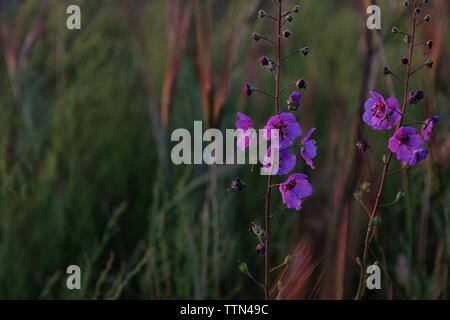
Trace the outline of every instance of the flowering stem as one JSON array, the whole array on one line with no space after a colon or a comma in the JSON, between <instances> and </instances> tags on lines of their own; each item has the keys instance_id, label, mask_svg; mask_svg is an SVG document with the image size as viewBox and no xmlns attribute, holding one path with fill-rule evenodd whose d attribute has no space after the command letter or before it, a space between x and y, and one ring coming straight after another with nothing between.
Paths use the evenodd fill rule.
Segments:
<instances>
[{"instance_id":1,"label":"flowering stem","mask_svg":"<svg viewBox=\"0 0 450 320\"><path fill-rule=\"evenodd\" d=\"M276 45L276 43L270 39L264 36L261 36L260 34L260 38L265 40L269 42L274 45Z\"/></svg>"},{"instance_id":2,"label":"flowering stem","mask_svg":"<svg viewBox=\"0 0 450 320\"><path fill-rule=\"evenodd\" d=\"M278 210L271 215L270 218L270 219L274 218L274 217L282 212L287 209L287 207L283 207L283 208Z\"/></svg>"},{"instance_id":3,"label":"flowering stem","mask_svg":"<svg viewBox=\"0 0 450 320\"><path fill-rule=\"evenodd\" d=\"M410 75L412 75L421 69L426 65L424 64L422 64L422 65L410 73Z\"/></svg>"},{"instance_id":4,"label":"flowering stem","mask_svg":"<svg viewBox=\"0 0 450 320\"><path fill-rule=\"evenodd\" d=\"M276 271L277 270L287 265L287 264L283 262L283 263L277 266L270 269L270 272Z\"/></svg>"},{"instance_id":5,"label":"flowering stem","mask_svg":"<svg viewBox=\"0 0 450 320\"><path fill-rule=\"evenodd\" d=\"M272 166L269 173L267 184L267 193L265 205L265 236L266 234L265 243L266 250L265 253L265 270L264 283L265 299L270 301L270 248L269 244L270 234L270 202L272 179ZM277 64L275 80L276 84L275 107L276 114L280 113L279 112L279 106L280 84L281 56L281 31L282 7L281 2L277 4L278 10L278 16L277 49Z\"/></svg>"},{"instance_id":6,"label":"flowering stem","mask_svg":"<svg viewBox=\"0 0 450 320\"><path fill-rule=\"evenodd\" d=\"M297 50L291 53L286 56L282 57L281 60L284 60L290 57L299 53L299 50Z\"/></svg>"},{"instance_id":7,"label":"flowering stem","mask_svg":"<svg viewBox=\"0 0 450 320\"><path fill-rule=\"evenodd\" d=\"M386 176L389 176L398 172L399 172L404 169L407 168L407 165L403 166L402 167L392 171L386 174Z\"/></svg>"},{"instance_id":8,"label":"flowering stem","mask_svg":"<svg viewBox=\"0 0 450 320\"><path fill-rule=\"evenodd\" d=\"M408 99L408 89L409 79L412 74L410 73L413 55L415 34L416 30L416 14L413 14L412 30L411 35L411 44L409 48L409 57L406 75L404 85L404 97L402 109L402 112L399 123L397 126L396 130L402 126L404 116ZM372 238L371 234L374 229L369 223L366 234L363 254L362 263L360 270L360 276L359 283L355 299L356 300L360 299L361 292L364 276L364 266L366 265L367 255L369 247L370 241ZM384 182L388 172L389 165L393 155L393 151L390 151L385 164L384 165L380 183L379 189L377 193L374 205L370 216L371 220L375 217L382 191L383 191ZM413 8L416 9L416 0L414 0Z\"/></svg>"},{"instance_id":9,"label":"flowering stem","mask_svg":"<svg viewBox=\"0 0 450 320\"><path fill-rule=\"evenodd\" d=\"M254 89L254 90L263 94L273 99L276 99L274 98L276 97L271 94L261 89L255 88Z\"/></svg>"},{"instance_id":10,"label":"flowering stem","mask_svg":"<svg viewBox=\"0 0 450 320\"><path fill-rule=\"evenodd\" d=\"M297 84L296 83L296 81L294 81L292 82L280 89L280 92L282 92L286 89L287 89L293 85Z\"/></svg>"},{"instance_id":11,"label":"flowering stem","mask_svg":"<svg viewBox=\"0 0 450 320\"><path fill-rule=\"evenodd\" d=\"M385 164L385 163L381 157L369 146L370 151L374 154L377 159L383 164Z\"/></svg>"}]
</instances>

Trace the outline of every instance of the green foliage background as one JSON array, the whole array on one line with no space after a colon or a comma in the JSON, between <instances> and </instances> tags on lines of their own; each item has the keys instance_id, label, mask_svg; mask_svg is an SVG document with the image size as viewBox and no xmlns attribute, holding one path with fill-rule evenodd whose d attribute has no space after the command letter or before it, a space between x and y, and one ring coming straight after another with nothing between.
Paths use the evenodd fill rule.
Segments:
<instances>
[{"instance_id":1,"label":"green foliage background","mask_svg":"<svg viewBox=\"0 0 450 320\"><path fill-rule=\"evenodd\" d=\"M34 46L25 68L15 80L11 78L5 52L11 43L2 42L0 66L0 298L13 299L142 299L261 298L261 293L237 268L238 260L246 261L256 278L262 277L263 258L254 252L256 242L246 230L253 217L262 222L265 179L247 166L179 166L160 162L159 147L149 100L159 107L168 54L167 37L169 25L164 0L136 1L142 23L134 27L126 13L129 0L72 1L82 7L82 31L68 31L65 26L65 5L63 1L48 0L45 30ZM273 261L282 261L301 241L313 241L318 259L324 257L325 276L320 284L321 298L333 298L334 257L340 222L345 210L349 211L348 249L356 256L360 254L363 231L366 225L365 213L353 200L354 180L369 179L376 187L380 168L372 158L353 160L354 138L350 129L358 114L358 92L362 78L365 11L358 1L303 1L301 12L289 26L294 35L285 45L285 53L307 45L311 48L310 56L291 58L283 72L284 83L304 76L309 82L298 117L304 129L314 126L318 148L317 169L312 172L299 158L296 170L309 175L315 191L300 213L289 211L273 224ZM385 209L380 240L384 247L385 264L396 284L395 298L448 298L449 139L449 58L448 26L439 24L444 37L434 80L425 72L414 79L411 87L425 89L427 108L441 116L430 160L387 182L384 202L389 202L399 189L406 190L405 201ZM248 81L261 88L273 89L273 76L258 66L258 56L271 54L269 46L251 41L251 31L269 34L273 31L266 21L256 20L256 12L243 29L236 63L233 68L231 86L220 125L221 129L234 127L236 111L244 111L257 123L264 123L273 110L272 103L262 96L247 98L242 91L243 84ZM191 129L194 120L202 120L200 90L192 56L196 38L191 31L173 94L168 133L179 127ZM228 26L238 14L250 6L251 0L212 1L213 14L214 68L219 68ZM39 7L38 1L5 1L0 8L2 21L14 25L18 33L11 38L21 40L30 27ZM398 3L382 4L383 33L393 24L405 29L409 26ZM399 57L406 54L406 46L400 39L387 35L386 58L393 69L400 70ZM346 257L343 298L353 298L359 270L350 255ZM65 270L69 264L80 265L82 272L82 290L67 291ZM383 153L388 135L364 127L363 131L373 148ZM407 257L408 282L402 286L395 278L399 257ZM226 192L230 183L238 175L252 187L243 193ZM370 88L389 96L386 80L378 70ZM425 102L411 108L411 119L426 117ZM372 164L360 175L354 171L355 160ZM271 1L260 1L260 7L270 13ZM401 100L402 86L394 82L395 95ZM435 20L447 21L448 12L442 10ZM389 294L384 291L369 297L386 299ZM426 256L418 256L416 249L421 242ZM19 97L14 94L14 81L22 88ZM281 207L281 198L276 194L273 208ZM166 157L173 145L166 136ZM344 195L338 204L335 199L341 190ZM150 80L150 87L143 80L143 71ZM344 178L343 190L335 183ZM417 62L427 57L417 53ZM219 204L215 213L212 200Z\"/></svg>"}]
</instances>

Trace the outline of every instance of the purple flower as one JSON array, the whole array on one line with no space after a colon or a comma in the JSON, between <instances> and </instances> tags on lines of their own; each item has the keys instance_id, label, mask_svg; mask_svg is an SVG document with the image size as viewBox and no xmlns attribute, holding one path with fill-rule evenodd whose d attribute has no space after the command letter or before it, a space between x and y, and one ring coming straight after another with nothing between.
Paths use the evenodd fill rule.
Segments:
<instances>
[{"instance_id":1,"label":"purple flower","mask_svg":"<svg viewBox=\"0 0 450 320\"><path fill-rule=\"evenodd\" d=\"M294 91L290 96L287 101L287 104L292 107L293 107L294 110L297 110L300 105L300 101L302 96L301 96L300 92L296 91Z\"/></svg>"},{"instance_id":2,"label":"purple flower","mask_svg":"<svg viewBox=\"0 0 450 320\"><path fill-rule=\"evenodd\" d=\"M288 177L289 178L278 187L282 195L283 203L287 204L287 208L295 208L297 211L301 209L302 199L311 195L312 193L312 187L308 181L306 175L302 174L293 174Z\"/></svg>"},{"instance_id":3,"label":"purple flower","mask_svg":"<svg viewBox=\"0 0 450 320\"><path fill-rule=\"evenodd\" d=\"M439 120L439 116L433 116L425 121L425 124L421 132L423 137L426 141L430 141L430 136L428 135L432 132L433 128L433 125L437 123Z\"/></svg>"},{"instance_id":4,"label":"purple flower","mask_svg":"<svg viewBox=\"0 0 450 320\"><path fill-rule=\"evenodd\" d=\"M281 149L292 144L293 140L301 135L302 131L300 125L296 120L294 115L290 113L281 113L271 117L264 128L265 130L266 128L265 137L266 140L271 140L271 129L279 129L279 148Z\"/></svg>"},{"instance_id":5,"label":"purple flower","mask_svg":"<svg viewBox=\"0 0 450 320\"><path fill-rule=\"evenodd\" d=\"M239 121L238 119L235 124L237 129L241 129L244 133L240 134L237 140L237 145L240 149L244 151L250 144L255 137L253 130L249 130L253 128L253 123L251 119L249 117L242 113L238 112L237 115L239 117Z\"/></svg>"},{"instance_id":6,"label":"purple flower","mask_svg":"<svg viewBox=\"0 0 450 320\"><path fill-rule=\"evenodd\" d=\"M283 150L279 152L279 156L278 169L275 173L276 165L273 169L272 175L283 175L287 174L295 167L296 163L296 155L292 154L287 150ZM267 151L263 163L263 171L270 173L271 168L272 160L271 156L273 147L271 145Z\"/></svg>"},{"instance_id":7,"label":"purple flower","mask_svg":"<svg viewBox=\"0 0 450 320\"><path fill-rule=\"evenodd\" d=\"M415 128L409 127L400 127L395 133L389 140L389 148L392 152L396 153L397 159L404 162L410 162L413 156L415 151L421 148L423 144L423 140L421 136L417 133Z\"/></svg>"},{"instance_id":8,"label":"purple flower","mask_svg":"<svg viewBox=\"0 0 450 320\"><path fill-rule=\"evenodd\" d=\"M305 135L302 140L302 145L300 153L301 155L309 166L313 169L315 169L312 159L316 156L317 152L317 148L315 145L316 141L311 139L309 139L311 134L315 131L316 128L310 128Z\"/></svg>"},{"instance_id":9,"label":"purple flower","mask_svg":"<svg viewBox=\"0 0 450 320\"><path fill-rule=\"evenodd\" d=\"M408 164L411 166L413 166L419 162L427 157L428 153L429 152L425 149L421 148L421 149L414 150L413 154Z\"/></svg>"},{"instance_id":10,"label":"purple flower","mask_svg":"<svg viewBox=\"0 0 450 320\"><path fill-rule=\"evenodd\" d=\"M399 120L401 118L398 100L394 97L388 98L386 102L383 97L379 94L373 91L369 91L372 97L367 100L364 105L365 111L363 115L363 121L375 129L379 130L383 129L388 130L392 128Z\"/></svg>"}]
</instances>

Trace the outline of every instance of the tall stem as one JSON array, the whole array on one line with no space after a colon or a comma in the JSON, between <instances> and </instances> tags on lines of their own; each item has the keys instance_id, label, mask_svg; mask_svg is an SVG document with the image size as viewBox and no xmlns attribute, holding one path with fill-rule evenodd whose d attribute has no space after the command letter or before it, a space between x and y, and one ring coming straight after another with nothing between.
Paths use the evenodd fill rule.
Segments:
<instances>
[{"instance_id":1,"label":"tall stem","mask_svg":"<svg viewBox=\"0 0 450 320\"><path fill-rule=\"evenodd\" d=\"M272 176L271 171L268 176L265 209L265 232L266 236L265 241L265 245L266 249L265 254L265 278L264 282L265 294L265 299L270 301L270 248L269 246L270 242L270 201L272 180ZM276 82L275 107L276 114L280 113L279 112L279 105L280 83L281 57L281 28L282 8L281 1L278 4L278 11L277 52L277 65L275 81Z\"/></svg>"},{"instance_id":2,"label":"tall stem","mask_svg":"<svg viewBox=\"0 0 450 320\"><path fill-rule=\"evenodd\" d=\"M415 12L416 6L416 0L414 0L413 11L413 20L411 36L411 42L409 50L409 61L407 67L407 72L405 77L404 88L404 96L402 110L400 120L398 126L397 124L396 130L401 127L405 113L408 97L408 90L409 80L411 73L411 68L414 46L415 35L416 27L416 16ZM367 257L370 240L372 239L371 234L374 230L375 227L369 224L366 234L361 268L360 273L360 277L357 294L356 293L355 299L359 299L361 294L362 285L364 277L364 268L366 264ZM393 151L390 151L387 160L384 165L383 168L380 184L375 201L370 217L371 221L375 216L381 195L384 185L385 179L387 175L389 166L393 155Z\"/></svg>"}]
</instances>

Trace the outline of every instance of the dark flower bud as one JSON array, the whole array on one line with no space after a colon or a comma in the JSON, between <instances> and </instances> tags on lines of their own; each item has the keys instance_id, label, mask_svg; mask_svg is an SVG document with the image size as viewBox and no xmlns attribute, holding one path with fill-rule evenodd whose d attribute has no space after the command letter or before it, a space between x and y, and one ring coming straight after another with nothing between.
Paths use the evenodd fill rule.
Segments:
<instances>
[{"instance_id":1,"label":"dark flower bud","mask_svg":"<svg viewBox=\"0 0 450 320\"><path fill-rule=\"evenodd\" d=\"M268 57L264 56L263 55L260 59L260 61L263 66L267 66L269 64L270 60Z\"/></svg>"},{"instance_id":2,"label":"dark flower bud","mask_svg":"<svg viewBox=\"0 0 450 320\"><path fill-rule=\"evenodd\" d=\"M299 79L296 83L297 88L300 89L306 89L307 85L307 84L304 78L300 78L302 79Z\"/></svg>"},{"instance_id":3,"label":"dark flower bud","mask_svg":"<svg viewBox=\"0 0 450 320\"><path fill-rule=\"evenodd\" d=\"M424 92L421 90L416 90L418 91L413 91L408 94L409 105L414 105L418 103L418 102L424 98Z\"/></svg>"},{"instance_id":4,"label":"dark flower bud","mask_svg":"<svg viewBox=\"0 0 450 320\"><path fill-rule=\"evenodd\" d=\"M309 52L309 47L305 47L303 48L302 48L299 50L300 52L301 53L305 56L307 56Z\"/></svg>"},{"instance_id":5,"label":"dark flower bud","mask_svg":"<svg viewBox=\"0 0 450 320\"><path fill-rule=\"evenodd\" d=\"M410 3L408 0L405 0L404 2L404 6L407 7L409 7Z\"/></svg>"},{"instance_id":6,"label":"dark flower bud","mask_svg":"<svg viewBox=\"0 0 450 320\"><path fill-rule=\"evenodd\" d=\"M291 10L295 13L298 13L300 11L300 7L297 5Z\"/></svg>"},{"instance_id":7,"label":"dark flower bud","mask_svg":"<svg viewBox=\"0 0 450 320\"><path fill-rule=\"evenodd\" d=\"M286 18L288 22L292 22L294 18L293 15L290 15Z\"/></svg>"},{"instance_id":8,"label":"dark flower bud","mask_svg":"<svg viewBox=\"0 0 450 320\"><path fill-rule=\"evenodd\" d=\"M420 7L417 7L414 11L415 14L417 15L421 13L422 11Z\"/></svg>"},{"instance_id":9,"label":"dark flower bud","mask_svg":"<svg viewBox=\"0 0 450 320\"><path fill-rule=\"evenodd\" d=\"M432 49L434 42L433 40L429 40L425 43L426 45L429 49Z\"/></svg>"},{"instance_id":10,"label":"dark flower bud","mask_svg":"<svg viewBox=\"0 0 450 320\"><path fill-rule=\"evenodd\" d=\"M259 41L261 37L258 33L253 33L253 36L252 34L254 41Z\"/></svg>"},{"instance_id":11,"label":"dark flower bud","mask_svg":"<svg viewBox=\"0 0 450 320\"><path fill-rule=\"evenodd\" d=\"M391 30L392 33L398 33L399 31L399 29L397 27L393 26Z\"/></svg>"},{"instance_id":12,"label":"dark flower bud","mask_svg":"<svg viewBox=\"0 0 450 320\"><path fill-rule=\"evenodd\" d=\"M283 37L288 38L292 35L291 31L290 30L286 30L284 31L283 32Z\"/></svg>"},{"instance_id":13,"label":"dark flower bud","mask_svg":"<svg viewBox=\"0 0 450 320\"><path fill-rule=\"evenodd\" d=\"M431 16L427 14L424 18L424 19L426 22L430 22L431 20Z\"/></svg>"},{"instance_id":14,"label":"dark flower bud","mask_svg":"<svg viewBox=\"0 0 450 320\"><path fill-rule=\"evenodd\" d=\"M411 43L412 39L413 38L409 35L405 35L404 40L404 42L409 43Z\"/></svg>"},{"instance_id":15,"label":"dark flower bud","mask_svg":"<svg viewBox=\"0 0 450 320\"><path fill-rule=\"evenodd\" d=\"M266 250L266 248L264 244L258 244L256 247L256 253L259 254L265 254Z\"/></svg>"},{"instance_id":16,"label":"dark flower bud","mask_svg":"<svg viewBox=\"0 0 450 320\"><path fill-rule=\"evenodd\" d=\"M383 73L386 75L392 74L392 73L391 69L387 66L385 66L383 70Z\"/></svg>"},{"instance_id":17,"label":"dark flower bud","mask_svg":"<svg viewBox=\"0 0 450 320\"><path fill-rule=\"evenodd\" d=\"M231 189L235 190L240 191L245 188L246 188L247 184L239 178L234 179L231 184Z\"/></svg>"},{"instance_id":18,"label":"dark flower bud","mask_svg":"<svg viewBox=\"0 0 450 320\"><path fill-rule=\"evenodd\" d=\"M263 10L259 10L258 12L258 16L259 18L263 18L267 16L266 12Z\"/></svg>"},{"instance_id":19,"label":"dark flower bud","mask_svg":"<svg viewBox=\"0 0 450 320\"><path fill-rule=\"evenodd\" d=\"M405 56L401 58L401 63L404 65L408 64L409 60L406 56Z\"/></svg>"},{"instance_id":20,"label":"dark flower bud","mask_svg":"<svg viewBox=\"0 0 450 320\"><path fill-rule=\"evenodd\" d=\"M365 138L363 136L361 139L357 141L356 146L359 151L361 154L365 152L367 150L368 146L368 144Z\"/></svg>"},{"instance_id":21,"label":"dark flower bud","mask_svg":"<svg viewBox=\"0 0 450 320\"><path fill-rule=\"evenodd\" d=\"M431 59L428 59L425 63L425 64L428 68L432 68L432 67L434 63Z\"/></svg>"},{"instance_id":22,"label":"dark flower bud","mask_svg":"<svg viewBox=\"0 0 450 320\"><path fill-rule=\"evenodd\" d=\"M249 83L246 83L244 89L245 93L249 96L253 93L254 89Z\"/></svg>"}]
</instances>

